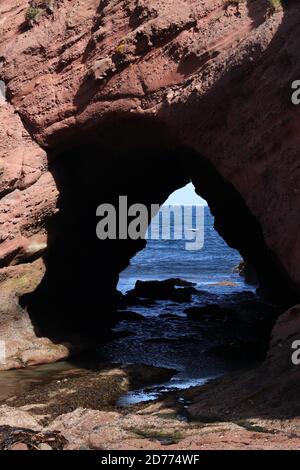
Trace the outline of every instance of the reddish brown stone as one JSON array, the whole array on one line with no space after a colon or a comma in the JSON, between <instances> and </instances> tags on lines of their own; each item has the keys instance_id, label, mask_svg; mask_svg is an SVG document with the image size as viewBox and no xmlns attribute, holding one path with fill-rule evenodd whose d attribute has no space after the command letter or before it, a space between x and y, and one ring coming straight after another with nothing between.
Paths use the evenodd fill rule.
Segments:
<instances>
[{"instance_id":1,"label":"reddish brown stone","mask_svg":"<svg viewBox=\"0 0 300 470\"><path fill-rule=\"evenodd\" d=\"M87 131L99 128L108 115L154 119L182 144L205 156L241 196L252 214L260 224L266 246L274 256L290 285L299 293L300 286L299 195L299 155L300 143L299 124L300 108L291 104L291 82L300 78L299 2L291 2L284 10L272 11L269 0L241 2L232 6L221 0L208 0L204 2L164 0L120 1L114 0L100 5L98 0L59 1L54 3L53 14L45 13L35 24L25 24L28 0L1 0L0 74L6 85L8 102L0 101L0 267L1 296L4 300L1 307L0 328L12 353L7 368L62 358L70 352L68 347L48 348L49 340L37 339L27 314L18 304L19 295L33 291L34 285L18 286L10 281L20 279L24 270L33 274L35 287L41 280L45 272L32 261L28 244L43 239L40 255L45 251L46 221L57 212L58 191L53 176L49 171L45 148L52 155L56 155L72 142L85 137ZM34 342L46 342L42 348L35 348ZM28 349L28 339L34 346ZM14 340L10 334L17 331Z\"/></svg>"},{"instance_id":2,"label":"reddish brown stone","mask_svg":"<svg viewBox=\"0 0 300 470\"><path fill-rule=\"evenodd\" d=\"M28 450L28 446L26 444L19 442L21 443L16 443L11 446L8 450L13 451L26 451Z\"/></svg>"}]
</instances>

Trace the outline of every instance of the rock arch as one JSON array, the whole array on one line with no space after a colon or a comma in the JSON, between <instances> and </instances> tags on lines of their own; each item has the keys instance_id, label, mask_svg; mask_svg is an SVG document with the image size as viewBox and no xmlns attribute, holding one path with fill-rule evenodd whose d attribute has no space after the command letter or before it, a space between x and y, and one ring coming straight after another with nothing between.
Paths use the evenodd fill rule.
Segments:
<instances>
[{"instance_id":1,"label":"rock arch","mask_svg":"<svg viewBox=\"0 0 300 470\"><path fill-rule=\"evenodd\" d=\"M192 178L198 192L207 199L215 215L217 228L223 237L257 265L265 280L267 271L283 286L284 279L297 296L300 282L298 238L299 108L291 104L291 81L300 77L299 46L299 5L293 1L285 2L283 10L271 11L269 0L236 3L208 0L202 4L185 0L176 3L176 10L171 0L156 2L104 2L80 0L71 12L69 2L58 2L51 17L44 14L31 30L21 30L28 1L22 0L18 11L6 0L0 5L0 11L5 17L0 46L0 74L7 88L8 102L0 106L1 142L0 220L1 224L0 275L2 298L1 329L12 345L10 367L56 359L67 354L68 345L54 344L40 338L32 349L35 336L26 308L26 295L43 288L44 267L41 256L51 257L51 246L61 242L61 253L66 254L63 234L70 230L66 190L86 176L96 178L99 173L107 182L113 153L118 154L120 144L139 160L142 149L157 150L161 161L176 162L178 166L171 179L155 187L158 200L173 190L186 178ZM136 247L131 247L118 256L109 285L113 288L119 267L124 267ZM89 157L97 154L97 173L88 169ZM82 204L79 182L72 194L72 200ZM67 250L82 258L76 239ZM67 227L56 235L62 213ZM94 180L83 197L94 197L89 188L99 188ZM186 161L191 158L193 170L186 173ZM134 197L142 197L145 186L135 192ZM179 156L185 154L183 171ZM72 158L83 165L72 166ZM78 284L87 281L80 275ZM148 169L146 158L141 165ZM106 151L110 157L101 158Z\"/></svg>"}]
</instances>

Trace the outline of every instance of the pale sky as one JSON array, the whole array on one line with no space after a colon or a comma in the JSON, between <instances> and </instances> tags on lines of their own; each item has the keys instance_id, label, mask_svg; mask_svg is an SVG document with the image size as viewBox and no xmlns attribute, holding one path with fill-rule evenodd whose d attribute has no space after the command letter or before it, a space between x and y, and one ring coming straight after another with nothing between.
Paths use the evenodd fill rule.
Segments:
<instances>
[{"instance_id":1,"label":"pale sky","mask_svg":"<svg viewBox=\"0 0 300 470\"><path fill-rule=\"evenodd\" d=\"M165 205L174 205L178 204L185 205L207 205L206 201L196 194L194 186L192 183L188 184L182 188L172 193L164 204Z\"/></svg>"}]
</instances>

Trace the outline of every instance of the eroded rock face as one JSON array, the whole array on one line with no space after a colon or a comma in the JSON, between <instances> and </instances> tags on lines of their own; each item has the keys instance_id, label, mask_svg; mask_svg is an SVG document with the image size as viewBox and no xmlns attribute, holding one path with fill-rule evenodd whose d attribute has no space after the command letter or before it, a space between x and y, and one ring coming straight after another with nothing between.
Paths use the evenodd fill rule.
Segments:
<instances>
[{"instance_id":1,"label":"eroded rock face","mask_svg":"<svg viewBox=\"0 0 300 470\"><path fill-rule=\"evenodd\" d=\"M299 366L292 356L295 351L294 343L299 337L299 305L296 305L280 316L272 332L270 348L265 362L257 369L239 374L239 378L235 377L225 378L202 389L195 389L186 395L191 401L189 408L190 415L198 419L215 420L222 421L228 415L234 415L237 422L258 417L265 419L279 419L287 423L299 418ZM295 432L300 428L294 423Z\"/></svg>"},{"instance_id":2,"label":"eroded rock face","mask_svg":"<svg viewBox=\"0 0 300 470\"><path fill-rule=\"evenodd\" d=\"M299 108L291 104L291 82L300 78L299 2L286 1L283 9L273 10L268 0L242 2L234 4L218 0L195 1L191 0L112 0L56 0L52 7L29 24L26 20L28 0L2 0L0 7L0 78L6 84L6 101L0 101L0 233L1 327L13 360L8 366L16 365L16 357L26 349L21 339L28 334L32 343L36 335L48 345L18 361L22 364L44 362L53 343L46 339L48 329L36 324L36 310L43 312L44 318L53 314L58 328L69 324L77 307L76 320L83 311L91 312L91 317L104 316L110 309L106 298L100 313L95 306L101 296L110 298L116 284L118 273L141 246L124 244L103 249L93 240L95 225L91 215L88 234L79 228L78 220L70 214L78 202L80 222L85 222L84 208L89 202L92 215L96 205L110 200L125 190L137 202L163 202L170 192L192 178L199 193L207 199L216 217L216 227L230 245L234 246L263 272L267 265L273 273L275 266L298 295L300 286L298 227L299 199ZM101 266L106 275L102 292L95 280L86 291L93 265ZM25 270L32 281L18 289L15 284ZM56 304L49 306L48 298L52 298L66 295L60 310ZM55 350L50 360L61 358L70 348ZM144 180L158 176L156 164L162 171L155 184L147 186ZM14 347L6 332L8 328L19 335ZM31 301L25 296L38 288L38 297ZM22 321L22 329L15 328L15 321ZM65 311L75 293L68 316ZM97 290L98 299L90 297ZM126 157L131 163L129 172Z\"/></svg>"}]
</instances>

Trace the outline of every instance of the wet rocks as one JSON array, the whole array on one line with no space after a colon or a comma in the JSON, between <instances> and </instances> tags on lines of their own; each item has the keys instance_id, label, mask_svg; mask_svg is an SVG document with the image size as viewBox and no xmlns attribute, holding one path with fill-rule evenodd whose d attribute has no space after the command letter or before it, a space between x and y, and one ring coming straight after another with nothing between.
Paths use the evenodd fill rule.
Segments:
<instances>
[{"instance_id":1,"label":"wet rocks","mask_svg":"<svg viewBox=\"0 0 300 470\"><path fill-rule=\"evenodd\" d=\"M245 281L249 284L257 285L258 284L258 280L257 273L254 267L249 263L243 260L241 260L241 261L235 268L235 272L239 273L240 276L244 277Z\"/></svg>"},{"instance_id":2,"label":"wet rocks","mask_svg":"<svg viewBox=\"0 0 300 470\"><path fill-rule=\"evenodd\" d=\"M175 345L181 344L183 345L188 343L195 342L198 340L198 336L187 335L183 336L163 337L157 337L150 338L146 340L146 343L157 344L177 344Z\"/></svg>"},{"instance_id":3,"label":"wet rocks","mask_svg":"<svg viewBox=\"0 0 300 470\"><path fill-rule=\"evenodd\" d=\"M171 300L177 302L189 302L194 294L198 292L193 286L196 284L190 282L179 279L167 279L169 280L157 281L159 280L147 281L137 281L134 289L127 294L127 298L144 298L154 300Z\"/></svg>"},{"instance_id":4,"label":"wet rocks","mask_svg":"<svg viewBox=\"0 0 300 470\"><path fill-rule=\"evenodd\" d=\"M123 302L124 300L123 308L126 308L126 306L143 307L150 307L154 306L155 302L155 300L154 299L142 298L136 297L133 291L129 291L125 296L124 294Z\"/></svg>"},{"instance_id":5,"label":"wet rocks","mask_svg":"<svg viewBox=\"0 0 300 470\"><path fill-rule=\"evenodd\" d=\"M213 383L203 387L201 409L202 415L192 415L183 410L180 401L190 404L189 410L195 413L195 397L202 393L194 389L179 396L175 394L171 397L150 404L146 404L123 413L119 411L104 411L92 409L79 408L71 412L60 415L38 433L33 432L29 429L6 428L4 440L0 434L0 442L4 443L3 449L24 449L41 450L49 447L60 450L62 443L65 450L144 450L148 449L169 451L176 450L247 449L298 449L300 444L299 427L299 417L295 416L287 420L271 418L259 412L248 416L235 413L236 405L240 405L235 393L227 393L227 399L234 405L228 414L222 414L220 409L224 408L225 397L221 395L222 401L218 400L220 391L216 397L208 391L217 386ZM226 389L226 381L218 386ZM237 381L230 381L229 386L235 385ZM183 412L187 419L182 420ZM246 396L249 389L244 389Z\"/></svg>"},{"instance_id":6,"label":"wet rocks","mask_svg":"<svg viewBox=\"0 0 300 470\"><path fill-rule=\"evenodd\" d=\"M298 365L294 364L291 357L293 342L298 339L300 316L300 305L292 308L279 317L272 331L271 340L271 345L265 360L259 367L218 380L201 390L197 388L191 393L187 392L186 397L193 401L188 410L190 415L198 419L205 415L209 417L218 416L220 420L227 420L229 415L234 416L236 420L244 421L259 418L274 424L276 420L280 430L285 430L287 434L299 438L299 380L300 370Z\"/></svg>"},{"instance_id":7,"label":"wet rocks","mask_svg":"<svg viewBox=\"0 0 300 470\"><path fill-rule=\"evenodd\" d=\"M190 307L184 310L184 312L190 320L203 320L203 318L212 317L216 319L223 320L236 320L236 314L234 310L228 308L224 308L217 304L212 304L206 306L200 307L196 306Z\"/></svg>"},{"instance_id":8,"label":"wet rocks","mask_svg":"<svg viewBox=\"0 0 300 470\"><path fill-rule=\"evenodd\" d=\"M245 363L249 361L249 363L253 363L253 361L260 361L264 359L266 355L267 350L267 346L266 342L261 341L258 337L256 341L254 337L253 341L238 340L233 342L225 343L218 345L214 347L209 350L209 354L217 355L223 358L231 360L239 360Z\"/></svg>"},{"instance_id":9,"label":"wet rocks","mask_svg":"<svg viewBox=\"0 0 300 470\"><path fill-rule=\"evenodd\" d=\"M160 314L159 317L163 319L170 320L177 320L181 318L180 316L174 313L168 312L164 312Z\"/></svg>"},{"instance_id":10,"label":"wet rocks","mask_svg":"<svg viewBox=\"0 0 300 470\"><path fill-rule=\"evenodd\" d=\"M61 450L67 445L67 441L58 431L49 431L37 432L30 429L5 426L0 426L0 450Z\"/></svg>"},{"instance_id":11,"label":"wet rocks","mask_svg":"<svg viewBox=\"0 0 300 470\"><path fill-rule=\"evenodd\" d=\"M98 370L78 369L75 375L48 383L37 385L33 388L6 400L10 405L0 407L0 424L15 425L15 423L24 423L24 427L32 429L39 429L39 419L46 415L48 420L61 414L73 411L80 407L96 409L113 409L120 397L129 391L151 385L168 381L176 371L172 369L148 366L141 364L133 364L119 367L115 365L103 364L101 368L98 364Z\"/></svg>"},{"instance_id":12,"label":"wet rocks","mask_svg":"<svg viewBox=\"0 0 300 470\"><path fill-rule=\"evenodd\" d=\"M17 451L25 451L29 450L27 445L24 443L23 443L18 442L14 444L9 447L8 450Z\"/></svg>"},{"instance_id":13,"label":"wet rocks","mask_svg":"<svg viewBox=\"0 0 300 470\"><path fill-rule=\"evenodd\" d=\"M118 311L116 315L116 320L119 321L123 320L132 321L142 321L144 318L144 316L138 313L131 311L123 310L125 311Z\"/></svg>"},{"instance_id":14,"label":"wet rocks","mask_svg":"<svg viewBox=\"0 0 300 470\"><path fill-rule=\"evenodd\" d=\"M35 431L40 430L41 427L38 419L26 411L21 409L6 405L2 405L0 408L0 428L4 432L3 430L18 425L19 428L28 428Z\"/></svg>"},{"instance_id":15,"label":"wet rocks","mask_svg":"<svg viewBox=\"0 0 300 470\"><path fill-rule=\"evenodd\" d=\"M198 285L194 282L189 281L179 278L171 278L166 281L170 284L172 284L177 287L190 287ZM163 280L162 282L164 282Z\"/></svg>"},{"instance_id":16,"label":"wet rocks","mask_svg":"<svg viewBox=\"0 0 300 470\"><path fill-rule=\"evenodd\" d=\"M299 325L299 307L286 312L278 322L273 331L270 354L259 369L242 372L209 383L204 386L173 393L150 404L141 404L124 410L102 406L100 402L84 401L85 407L78 406L72 410L65 406L61 408L58 414L42 405L57 399L57 394L64 395L69 404L76 398L75 389L79 387L89 395L92 381L95 395L102 392L94 381L93 373L89 376L90 372L78 382L71 380L62 380L56 384L57 390L49 386L49 393L42 387L36 405L23 405L21 401L9 400L13 407L0 407L0 424L10 415L10 425L0 426L0 448L14 450L41 450L49 448L115 450L144 449L163 450L182 449L186 450L231 449L295 449L299 447L300 440L299 429L299 410L297 406L299 384L297 368L290 361L291 344L297 337ZM127 370L127 376L134 386L142 386L150 377L154 380L154 371L141 365ZM107 370L102 386L121 372ZM33 401L34 394L39 387L35 387L34 393L27 393L28 398ZM36 421L37 429L32 428L30 419ZM162 371L157 370L158 380L162 380ZM230 347L237 348L237 344L231 343ZM22 413L22 426L18 425ZM241 350L236 349L236 354L242 354Z\"/></svg>"},{"instance_id":17,"label":"wet rocks","mask_svg":"<svg viewBox=\"0 0 300 470\"><path fill-rule=\"evenodd\" d=\"M260 323L262 329L267 328L271 329L275 323L279 315L284 311L284 307L272 304L262 300L258 298L249 299L249 300L241 298L240 302L236 303L235 308L240 319L246 323L250 324L253 323Z\"/></svg>"}]
</instances>

